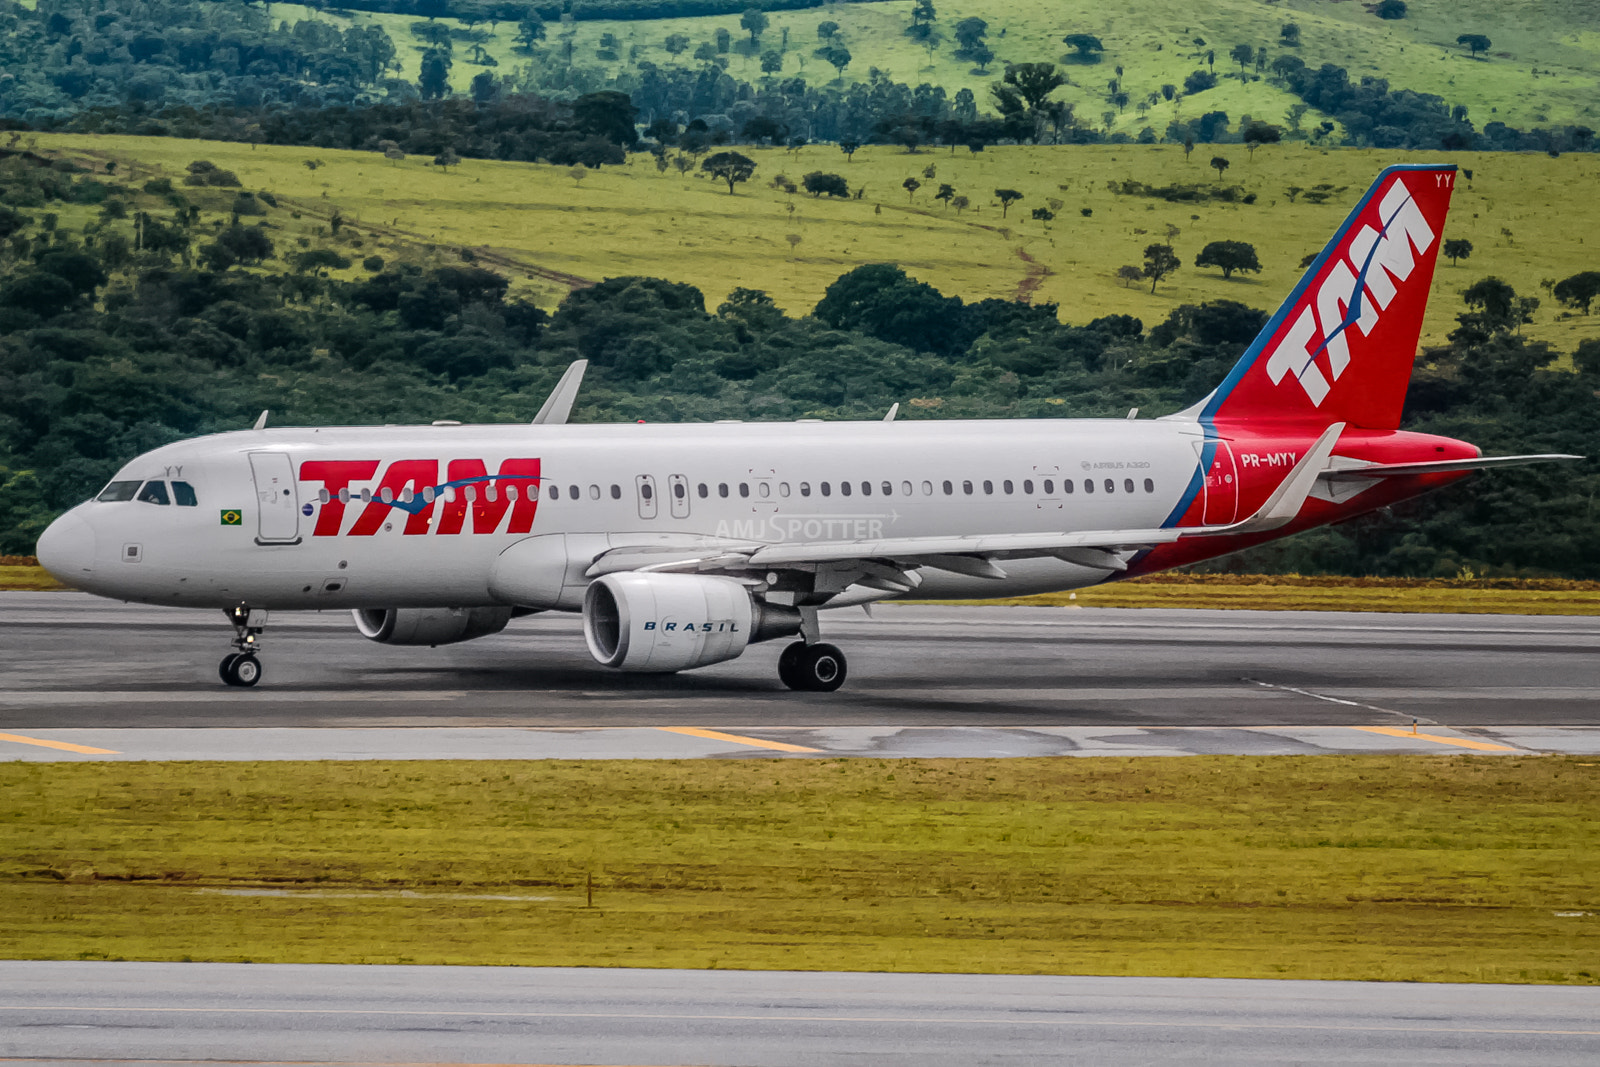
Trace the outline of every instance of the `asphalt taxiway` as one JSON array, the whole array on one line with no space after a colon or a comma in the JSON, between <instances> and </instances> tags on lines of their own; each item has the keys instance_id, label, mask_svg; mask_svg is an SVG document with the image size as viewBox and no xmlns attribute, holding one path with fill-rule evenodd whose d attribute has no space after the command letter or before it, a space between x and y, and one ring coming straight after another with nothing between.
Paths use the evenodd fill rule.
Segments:
<instances>
[{"instance_id":1,"label":"asphalt taxiway","mask_svg":"<svg viewBox=\"0 0 1600 1067\"><path fill-rule=\"evenodd\" d=\"M1588 1065L1600 1058L1600 988L1098 977L449 967L0 962L0 1057L23 1062L437 1063L738 1064L777 1067L831 1063L954 1065L1066 1062L1125 1064L1359 1063Z\"/></svg>"},{"instance_id":2,"label":"asphalt taxiway","mask_svg":"<svg viewBox=\"0 0 1600 1067\"><path fill-rule=\"evenodd\" d=\"M738 660L674 676L619 675L591 662L575 616L537 614L479 641L433 649L379 645L360 638L346 612L274 614L264 640L265 680L255 689L224 688L215 669L231 633L220 613L129 606L74 593L0 593L0 759L501 758L627 758L825 754L891 756L1362 752L1600 752L1600 620L1588 617L903 606L824 613L824 633L850 656L850 678L833 694L790 693L774 676L781 641L755 647Z\"/></svg>"}]
</instances>

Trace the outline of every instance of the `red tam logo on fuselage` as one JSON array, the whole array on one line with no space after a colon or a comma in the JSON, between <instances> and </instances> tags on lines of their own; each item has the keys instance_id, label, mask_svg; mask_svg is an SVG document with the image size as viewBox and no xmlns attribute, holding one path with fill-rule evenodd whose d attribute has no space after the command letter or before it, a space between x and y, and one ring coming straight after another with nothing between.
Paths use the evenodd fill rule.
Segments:
<instances>
[{"instance_id":1,"label":"red tam logo on fuselage","mask_svg":"<svg viewBox=\"0 0 1600 1067\"><path fill-rule=\"evenodd\" d=\"M540 462L539 458L512 458L501 461L497 474L490 475L482 459L459 459L448 462L446 481L438 482L440 460L412 459L392 461L375 487L352 491L351 483L371 482L379 467L379 460L339 461L308 460L301 465L299 480L322 484L318 496L322 507L312 536L372 536L382 529L396 509L408 515L403 532L408 535L463 533L470 509L472 534L529 534L537 509ZM343 530L346 504L358 503L364 507L348 530Z\"/></svg>"}]
</instances>

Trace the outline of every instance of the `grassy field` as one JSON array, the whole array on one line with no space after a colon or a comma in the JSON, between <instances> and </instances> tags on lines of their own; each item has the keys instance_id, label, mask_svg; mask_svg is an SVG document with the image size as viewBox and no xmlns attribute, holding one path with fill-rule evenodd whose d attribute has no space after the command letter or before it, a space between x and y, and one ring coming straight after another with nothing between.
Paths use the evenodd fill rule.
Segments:
<instances>
[{"instance_id":1,"label":"grassy field","mask_svg":"<svg viewBox=\"0 0 1600 1067\"><path fill-rule=\"evenodd\" d=\"M783 75L821 84L835 80L835 69L813 56L820 21L834 21L853 59L842 81L864 83L873 67L906 84L932 83L951 95L967 87L988 107L988 88L1008 62L1056 61L1069 51L1060 38L1074 32L1097 35L1106 48L1099 64L1068 66L1075 85L1059 96L1074 103L1080 117L1101 126L1106 82L1123 65L1123 86L1136 101L1165 82L1181 86L1187 74L1204 66L1204 52L1215 49L1219 74L1238 69L1226 56L1236 43L1266 48L1272 57L1294 53L1310 65L1333 63L1361 76L1387 77L1393 87L1438 94L1451 104L1465 104L1477 126L1496 120L1521 127L1576 122L1595 125L1600 72L1600 10L1585 0L1412 0L1407 20L1380 21L1361 4L1297 0L1267 6L1254 0L1143 0L1131 9L1079 0L1019 0L997 8L968 0L939 2L937 28L943 41L931 54L902 31L910 24L911 0L772 12L759 51L782 50L785 30L789 33ZM723 27L735 42L747 38L736 15L686 19L578 22L571 26L574 64L619 72L630 67L629 56L661 66L699 67L692 52ZM1283 124L1285 111L1298 99L1267 83L1227 80L1181 107L1185 118L1217 109ZM502 23L482 44L497 65L489 68L470 62L469 44L457 43L451 84L461 92L482 69L508 75L533 62L558 65L562 27L552 24L538 61L515 50L515 25ZM408 30L415 18L352 12L315 14L338 25L379 23L396 43L404 78L417 80L423 50ZM954 26L969 15L984 18L995 60L984 74L954 57ZM1132 133L1150 123L1160 132L1173 115L1165 103L1145 115L1130 106L1111 126ZM732 52L729 72L744 81L762 80L758 56ZM1484 33L1495 42L1490 54L1473 59L1454 41L1463 33ZM618 61L597 59L601 36L609 33L619 38ZM273 17L293 20L311 15L310 8L275 3ZM1279 29L1291 20L1302 28L1299 48L1282 45ZM690 47L675 58L663 46L668 35L688 36Z\"/></svg>"},{"instance_id":2,"label":"grassy field","mask_svg":"<svg viewBox=\"0 0 1600 1067\"><path fill-rule=\"evenodd\" d=\"M446 171L416 157L396 164L373 153L118 136L38 135L39 148L180 177L189 161L202 157L237 173L248 189L270 189L285 205L270 218L289 235L312 236L336 208L351 222L366 255L453 258L457 248L471 247L549 306L582 280L643 273L695 284L713 309L736 284L766 288L792 315L808 312L835 277L863 263L890 261L950 294L1060 302L1063 320L1080 323L1105 314L1133 314L1153 326L1181 303L1227 298L1271 310L1291 290L1303 255L1319 250L1382 165L1445 158L1424 153L1314 149L1299 145L1266 146L1251 159L1234 147L1228 178L1260 196L1257 204L1182 204L1110 193L1108 181L1215 183L1206 147L1189 160L1174 146L1012 147L971 154L871 146L848 161L835 147L751 150L759 169L735 195L709 180L658 171L648 155L574 179L565 167L473 160ZM1581 339L1600 336L1600 317L1565 313L1538 285L1600 265L1600 250L1583 243L1600 228L1600 199L1579 193L1600 178L1600 158L1590 155L1539 156L1465 153L1447 157L1475 171L1455 196L1447 236L1471 239L1476 251L1460 265L1440 264L1423 339L1438 343L1454 325L1461 289L1490 273L1547 302L1526 332L1569 353ZM1185 266L1152 295L1147 286L1126 287L1114 277L1117 266L1140 262L1145 245L1163 239L1169 224L1182 231L1173 242ZM1260 276L1227 279L1192 262L1204 243L1223 238L1255 243L1264 268ZM784 194L771 181L820 169L842 173L863 199L836 200ZM1321 184L1340 190L1326 204L1288 203L1285 189ZM974 207L961 214L930 199L940 181L971 197ZM1007 219L991 193L1004 185L1025 194ZM1053 197L1063 202L1056 221L1045 225L1026 216ZM908 175L925 182L914 198L900 187ZM62 225L81 221L66 210Z\"/></svg>"},{"instance_id":3,"label":"grassy field","mask_svg":"<svg viewBox=\"0 0 1600 1067\"><path fill-rule=\"evenodd\" d=\"M1406 757L993 760L802 760L547 762L2 764L6 850L0 861L0 938L11 958L96 958L1016 972L1578 983L1600 983L1600 825L1594 820L1595 764L1565 757Z\"/></svg>"}]
</instances>

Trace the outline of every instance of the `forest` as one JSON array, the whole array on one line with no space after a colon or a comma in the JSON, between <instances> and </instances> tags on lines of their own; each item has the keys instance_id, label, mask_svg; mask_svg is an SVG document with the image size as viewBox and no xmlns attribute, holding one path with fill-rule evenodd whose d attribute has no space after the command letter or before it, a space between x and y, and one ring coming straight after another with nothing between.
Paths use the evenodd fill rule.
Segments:
<instances>
[{"instance_id":1,"label":"forest","mask_svg":"<svg viewBox=\"0 0 1600 1067\"><path fill-rule=\"evenodd\" d=\"M0 225L0 554L26 554L51 516L93 494L128 457L182 437L246 427L264 407L277 424L527 420L571 359L593 363L576 416L584 421L833 418L873 418L898 401L906 418L1122 416L1134 406L1150 417L1183 408L1216 385L1266 320L1266 312L1227 299L1179 307L1159 323L1118 315L1067 325L1055 306L950 297L889 264L863 265L840 276L813 308L781 308L759 288L738 289L714 308L696 288L661 278L620 277L571 292L551 314L512 295L509 279L455 252L391 264L364 251L353 225L316 242L288 240L274 196L235 188L228 173L197 160L183 184L85 172L64 161L15 153L1 163ZM1219 566L1310 573L1600 577L1599 475L1590 465L1519 469L1483 475L1417 503L1259 549ZM1450 343L1422 353L1405 414L1406 427L1469 439L1491 452L1589 452L1600 433L1600 341L1584 342L1573 355L1575 372L1551 366L1562 353L1518 333L1536 301L1489 277L1469 286ZM63 205L96 206L95 220L77 230L58 224ZM355 281L325 276L359 261Z\"/></svg>"}]
</instances>

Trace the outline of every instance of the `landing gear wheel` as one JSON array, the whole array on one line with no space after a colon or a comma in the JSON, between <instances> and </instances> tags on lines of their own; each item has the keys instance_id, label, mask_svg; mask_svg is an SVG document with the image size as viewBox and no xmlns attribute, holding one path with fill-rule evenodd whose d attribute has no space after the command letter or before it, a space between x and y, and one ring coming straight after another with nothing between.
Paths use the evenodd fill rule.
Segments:
<instances>
[{"instance_id":1,"label":"landing gear wheel","mask_svg":"<svg viewBox=\"0 0 1600 1067\"><path fill-rule=\"evenodd\" d=\"M786 647L780 656L778 663L778 674L780 679L788 688L797 690L804 688L801 680L797 671L797 666L807 647L803 641L796 641Z\"/></svg>"},{"instance_id":2,"label":"landing gear wheel","mask_svg":"<svg viewBox=\"0 0 1600 1067\"><path fill-rule=\"evenodd\" d=\"M237 659L238 659L241 653L231 653L223 658L219 665L219 677L224 684L232 685L235 684L231 679L231 672Z\"/></svg>"},{"instance_id":3,"label":"landing gear wheel","mask_svg":"<svg viewBox=\"0 0 1600 1067\"><path fill-rule=\"evenodd\" d=\"M831 692L837 690L845 681L847 670L844 654L834 645L819 644L801 646L791 670L793 681L785 679L786 683L797 690L819 692Z\"/></svg>"},{"instance_id":4,"label":"landing gear wheel","mask_svg":"<svg viewBox=\"0 0 1600 1067\"><path fill-rule=\"evenodd\" d=\"M256 685L262 675L262 669L259 661L255 656L247 654L239 654L231 660L225 679L228 685L248 687Z\"/></svg>"}]
</instances>

